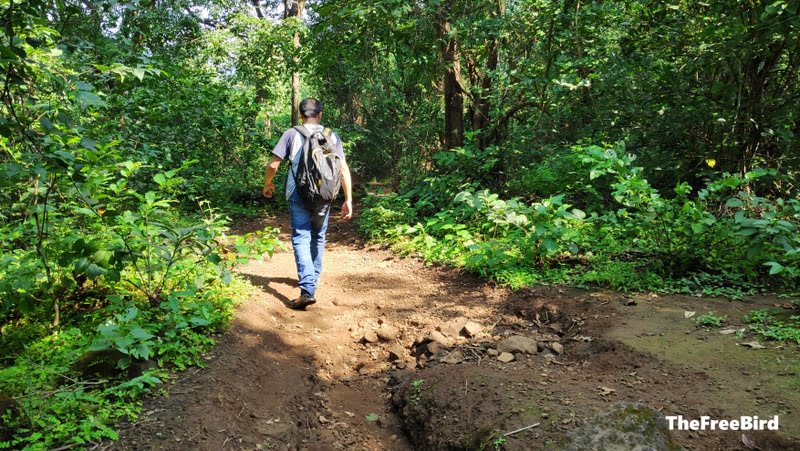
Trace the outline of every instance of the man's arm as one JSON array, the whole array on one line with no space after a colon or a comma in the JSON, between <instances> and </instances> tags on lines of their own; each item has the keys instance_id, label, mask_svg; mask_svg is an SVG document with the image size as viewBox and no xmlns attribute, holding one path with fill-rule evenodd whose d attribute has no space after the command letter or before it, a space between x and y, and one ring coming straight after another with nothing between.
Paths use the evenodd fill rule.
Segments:
<instances>
[{"instance_id":1,"label":"man's arm","mask_svg":"<svg viewBox=\"0 0 800 451\"><path fill-rule=\"evenodd\" d=\"M352 202L352 184L350 171L346 161L342 160L341 175L342 186L344 190L345 197L345 201L342 207L341 214L343 219L348 220L352 218L353 211Z\"/></svg>"},{"instance_id":2,"label":"man's arm","mask_svg":"<svg viewBox=\"0 0 800 451\"><path fill-rule=\"evenodd\" d=\"M265 197L271 198L274 192L275 187L273 183L273 179L282 161L280 157L273 155L272 159L267 166L265 173L265 180L264 187L262 192ZM349 171L348 176L349 178Z\"/></svg>"}]
</instances>

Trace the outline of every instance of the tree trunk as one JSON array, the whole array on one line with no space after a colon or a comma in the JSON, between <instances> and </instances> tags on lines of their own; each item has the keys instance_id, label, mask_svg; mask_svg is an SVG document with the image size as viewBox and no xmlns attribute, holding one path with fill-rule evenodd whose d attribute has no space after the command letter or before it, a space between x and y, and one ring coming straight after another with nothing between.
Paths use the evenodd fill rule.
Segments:
<instances>
[{"instance_id":1,"label":"tree trunk","mask_svg":"<svg viewBox=\"0 0 800 451\"><path fill-rule=\"evenodd\" d=\"M463 111L464 107L463 96L459 81L461 72L458 41L449 34L452 30L449 18L449 4L445 4L439 10L439 28L441 40L441 50L442 58L445 68L443 80L444 102L444 146L446 150L463 146L464 130Z\"/></svg>"},{"instance_id":2,"label":"tree trunk","mask_svg":"<svg viewBox=\"0 0 800 451\"><path fill-rule=\"evenodd\" d=\"M769 155L777 160L781 155L780 147L770 143L764 135L762 128L771 121L770 112L772 105L769 87L778 73L780 62L789 47L786 36L767 45L771 28L764 27L764 22L755 19L760 15L760 10L751 10L749 25L753 34L752 42L764 45L754 45L752 51L743 66L740 90L740 99L737 103L739 120L736 126L737 132L736 140L739 144L739 149L734 150L732 160L737 161L736 170L742 174L752 170L757 159ZM800 15L800 6L795 13Z\"/></svg>"},{"instance_id":3,"label":"tree trunk","mask_svg":"<svg viewBox=\"0 0 800 451\"><path fill-rule=\"evenodd\" d=\"M348 113L350 118L350 122L359 126L364 127L367 123L363 114L364 106L359 93L355 93L351 91L348 97Z\"/></svg>"},{"instance_id":4,"label":"tree trunk","mask_svg":"<svg viewBox=\"0 0 800 451\"><path fill-rule=\"evenodd\" d=\"M300 121L299 105L300 99L300 83L299 66L300 60L299 56L300 40L299 31L295 31L293 39L294 54L292 58L292 72L291 81L292 85L291 114L291 122L292 126L298 125ZM305 6L306 0L284 0L284 18L295 17L298 21L302 20L302 15Z\"/></svg>"},{"instance_id":5,"label":"tree trunk","mask_svg":"<svg viewBox=\"0 0 800 451\"><path fill-rule=\"evenodd\" d=\"M474 104L472 122L472 129L478 133L478 150L484 150L493 144L501 144L496 140L501 136L495 133L489 131L491 109L492 107L490 97L493 85L492 80L492 74L497 70L499 58L500 38L495 34L487 43L487 52L486 73L479 74L476 63L474 73L476 74L472 77L474 86L480 86L480 90L474 97ZM506 6L506 0L498 0L495 13L498 17L505 14Z\"/></svg>"}]
</instances>

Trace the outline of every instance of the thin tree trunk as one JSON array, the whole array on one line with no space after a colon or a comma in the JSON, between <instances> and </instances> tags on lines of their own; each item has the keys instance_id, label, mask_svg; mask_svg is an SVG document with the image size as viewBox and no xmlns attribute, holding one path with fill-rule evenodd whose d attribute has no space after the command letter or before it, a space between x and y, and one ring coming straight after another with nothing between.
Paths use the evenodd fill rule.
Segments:
<instances>
[{"instance_id":1,"label":"thin tree trunk","mask_svg":"<svg viewBox=\"0 0 800 451\"><path fill-rule=\"evenodd\" d=\"M359 93L352 90L351 87L348 87L347 101L348 109L347 113L350 119L350 122L363 127L367 123L363 114L364 106Z\"/></svg>"},{"instance_id":2,"label":"thin tree trunk","mask_svg":"<svg viewBox=\"0 0 800 451\"><path fill-rule=\"evenodd\" d=\"M742 85L744 96L744 104L738 107L744 112L739 122L740 126L738 140L740 142L738 170L742 175L753 169L755 158L771 154L771 158L779 158L781 154L780 148L773 145L774 149L770 149L770 144L763 134L762 127L769 122L770 97L769 88L770 84L776 76L776 70L787 48L787 40L785 37L760 48L755 48L752 55L743 67ZM757 11L751 11L751 21L750 25L754 32L753 42L767 42L768 29L762 29L763 23L755 19ZM800 6L796 12L800 14Z\"/></svg>"},{"instance_id":3,"label":"thin tree trunk","mask_svg":"<svg viewBox=\"0 0 800 451\"><path fill-rule=\"evenodd\" d=\"M449 18L449 4L444 4L439 11L439 24L440 36L442 41L441 46L442 59L445 66L443 81L445 126L444 133L444 148L450 149L463 146L464 131L463 108L464 110L463 94L459 82L461 70L459 54L459 48L457 40L450 35L452 30Z\"/></svg>"},{"instance_id":4,"label":"thin tree trunk","mask_svg":"<svg viewBox=\"0 0 800 451\"><path fill-rule=\"evenodd\" d=\"M300 60L299 56L300 42L300 38L299 31L295 31L293 39L294 54L292 58L292 72L291 81L292 85L291 114L291 120L292 126L298 125L300 121L299 105L300 99L300 79L299 68ZM302 15L305 6L306 0L284 0L284 18L295 17L298 21L302 20Z\"/></svg>"},{"instance_id":5,"label":"thin tree trunk","mask_svg":"<svg viewBox=\"0 0 800 451\"><path fill-rule=\"evenodd\" d=\"M490 117L492 105L490 97L493 86L492 79L493 73L498 69L499 53L501 43L499 37L496 33L487 43L488 49L486 67L486 73L478 76L480 87L480 91L475 99L474 115L472 121L473 130L478 131L478 148L483 151L493 144L501 144L496 140L501 136L495 133L489 133ZM497 0L497 8L495 12L496 16L500 17L504 15L506 10L506 0Z\"/></svg>"},{"instance_id":6,"label":"thin tree trunk","mask_svg":"<svg viewBox=\"0 0 800 451\"><path fill-rule=\"evenodd\" d=\"M291 98L292 105L291 107L292 111L291 122L292 126L298 125L300 121L299 104L300 100L299 99L300 94L299 90L299 86L300 82L299 73L296 67L299 61L296 55L293 59L293 63L295 66L292 73L292 100ZM299 39L295 34L295 40L298 41Z\"/></svg>"}]
</instances>

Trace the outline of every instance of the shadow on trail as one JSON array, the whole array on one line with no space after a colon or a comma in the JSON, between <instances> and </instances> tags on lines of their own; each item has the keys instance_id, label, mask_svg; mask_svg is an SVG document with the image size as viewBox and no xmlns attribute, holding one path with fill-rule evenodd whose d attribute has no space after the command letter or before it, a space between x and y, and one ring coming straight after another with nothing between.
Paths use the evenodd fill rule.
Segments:
<instances>
[{"instance_id":1,"label":"shadow on trail","mask_svg":"<svg viewBox=\"0 0 800 451\"><path fill-rule=\"evenodd\" d=\"M208 361L208 368L190 370L178 374L174 383L166 388L166 396L153 397L145 401L144 414L134 423L122 426L119 442L108 444L111 449L134 450L252 450L264 445L269 449L296 449L319 438L315 427L314 412L322 408L320 399L311 395L319 390L314 357L306 347L289 345L273 330L274 326L247 311L240 313L220 340Z\"/></svg>"},{"instance_id":2,"label":"shadow on trail","mask_svg":"<svg viewBox=\"0 0 800 451\"><path fill-rule=\"evenodd\" d=\"M294 279L283 277L272 278L248 273L240 272L240 274L245 277L248 281L268 294L272 296L288 307L291 302L289 298L271 286L271 284L280 284L287 285L293 288L297 286L297 281Z\"/></svg>"},{"instance_id":3,"label":"shadow on trail","mask_svg":"<svg viewBox=\"0 0 800 451\"><path fill-rule=\"evenodd\" d=\"M366 414L385 410L385 383L376 377L352 381L343 377L339 368L352 364L348 346L352 341L345 317L353 310L336 307L325 301L307 313L290 310L287 305L296 289L295 268L289 245L289 251L277 253L265 261L257 261L239 268L238 272L256 287L256 293L239 307L229 328L220 338L204 369L193 369L177 376L175 383L166 388L166 397L153 397L145 401L144 414L136 423L124 425L119 442L109 445L112 449L135 450L164 450L345 449L409 449L397 422L385 416L381 426L364 420ZM257 230L260 225L252 223L241 229ZM289 238L282 232L284 242Z\"/></svg>"}]
</instances>

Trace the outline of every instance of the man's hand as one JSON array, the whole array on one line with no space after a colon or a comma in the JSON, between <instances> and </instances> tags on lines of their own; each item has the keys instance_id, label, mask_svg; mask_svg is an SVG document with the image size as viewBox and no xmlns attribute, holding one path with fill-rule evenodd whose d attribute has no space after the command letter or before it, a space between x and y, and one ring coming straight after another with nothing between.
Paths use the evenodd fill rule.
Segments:
<instances>
[{"instance_id":1,"label":"man's hand","mask_svg":"<svg viewBox=\"0 0 800 451\"><path fill-rule=\"evenodd\" d=\"M346 161L342 160L341 173L341 179L342 187L344 190L344 198L346 199L341 210L341 216L344 220L348 220L352 218L353 211L352 202L352 184L350 171Z\"/></svg>"},{"instance_id":2,"label":"man's hand","mask_svg":"<svg viewBox=\"0 0 800 451\"><path fill-rule=\"evenodd\" d=\"M271 198L274 192L275 188L273 183L273 179L275 175L282 160L279 156L273 155L272 159L267 166L265 173L265 178L264 187L262 192L265 198Z\"/></svg>"},{"instance_id":3,"label":"man's hand","mask_svg":"<svg viewBox=\"0 0 800 451\"><path fill-rule=\"evenodd\" d=\"M353 209L352 208L352 200L348 200L343 203L341 210L341 217L346 220L348 220L352 218Z\"/></svg>"},{"instance_id":4,"label":"man's hand","mask_svg":"<svg viewBox=\"0 0 800 451\"><path fill-rule=\"evenodd\" d=\"M271 182L265 183L265 184L262 192L265 198L271 198L274 192L275 188L274 184L270 181Z\"/></svg>"}]
</instances>

